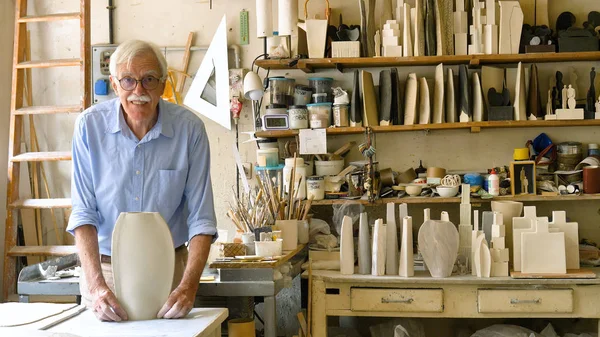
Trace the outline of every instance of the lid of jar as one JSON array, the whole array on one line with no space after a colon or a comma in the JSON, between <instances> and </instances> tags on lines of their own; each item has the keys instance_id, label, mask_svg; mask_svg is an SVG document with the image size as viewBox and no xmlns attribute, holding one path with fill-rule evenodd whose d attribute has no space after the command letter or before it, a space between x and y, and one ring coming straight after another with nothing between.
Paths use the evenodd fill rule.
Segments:
<instances>
[{"instance_id":1,"label":"lid of jar","mask_svg":"<svg viewBox=\"0 0 600 337\"><path fill-rule=\"evenodd\" d=\"M286 158L285 161L285 166L292 166L294 162L294 158ZM304 159L302 158L296 158L296 165L304 165Z\"/></svg>"},{"instance_id":2,"label":"lid of jar","mask_svg":"<svg viewBox=\"0 0 600 337\"><path fill-rule=\"evenodd\" d=\"M307 79L310 81L333 81L333 78L325 77L312 77Z\"/></svg>"},{"instance_id":3,"label":"lid of jar","mask_svg":"<svg viewBox=\"0 0 600 337\"><path fill-rule=\"evenodd\" d=\"M283 77L269 77L269 80L280 81L292 80L294 79L290 79Z\"/></svg>"},{"instance_id":4,"label":"lid of jar","mask_svg":"<svg viewBox=\"0 0 600 337\"><path fill-rule=\"evenodd\" d=\"M326 106L332 107L332 103L330 102L326 102L324 103L315 103L307 104L307 107Z\"/></svg>"},{"instance_id":5,"label":"lid of jar","mask_svg":"<svg viewBox=\"0 0 600 337\"><path fill-rule=\"evenodd\" d=\"M277 148L265 148L263 149L257 149L257 153L278 153L279 151L279 149Z\"/></svg>"},{"instance_id":6,"label":"lid of jar","mask_svg":"<svg viewBox=\"0 0 600 337\"><path fill-rule=\"evenodd\" d=\"M589 143L591 144L588 144L588 149L598 149L598 144L593 143Z\"/></svg>"},{"instance_id":7,"label":"lid of jar","mask_svg":"<svg viewBox=\"0 0 600 337\"><path fill-rule=\"evenodd\" d=\"M299 84L295 86L296 89L301 90L308 91L312 91L313 89L311 87L304 85Z\"/></svg>"},{"instance_id":8,"label":"lid of jar","mask_svg":"<svg viewBox=\"0 0 600 337\"><path fill-rule=\"evenodd\" d=\"M286 105L282 104L271 104L266 106L266 109L283 109L281 108L285 109L286 107Z\"/></svg>"},{"instance_id":9,"label":"lid of jar","mask_svg":"<svg viewBox=\"0 0 600 337\"><path fill-rule=\"evenodd\" d=\"M326 96L329 94L327 93L316 93L312 94L313 97L317 97Z\"/></svg>"},{"instance_id":10,"label":"lid of jar","mask_svg":"<svg viewBox=\"0 0 600 337\"><path fill-rule=\"evenodd\" d=\"M309 180L324 180L324 177L323 176L319 176L315 175L316 176L310 176L305 179Z\"/></svg>"},{"instance_id":11,"label":"lid of jar","mask_svg":"<svg viewBox=\"0 0 600 337\"><path fill-rule=\"evenodd\" d=\"M333 106L348 106L351 104L347 103L333 103Z\"/></svg>"},{"instance_id":12,"label":"lid of jar","mask_svg":"<svg viewBox=\"0 0 600 337\"><path fill-rule=\"evenodd\" d=\"M306 105L292 105L288 108L289 110L294 109L306 109Z\"/></svg>"}]
</instances>

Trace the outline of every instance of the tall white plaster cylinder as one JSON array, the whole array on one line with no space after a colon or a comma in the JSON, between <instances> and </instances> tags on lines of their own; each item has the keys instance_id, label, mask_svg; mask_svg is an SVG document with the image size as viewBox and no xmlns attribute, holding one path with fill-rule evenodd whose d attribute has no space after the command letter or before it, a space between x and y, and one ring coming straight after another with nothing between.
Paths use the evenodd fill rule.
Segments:
<instances>
[{"instance_id":1,"label":"tall white plaster cylinder","mask_svg":"<svg viewBox=\"0 0 600 337\"><path fill-rule=\"evenodd\" d=\"M341 229L340 256L340 273L344 275L350 275L354 274L354 250L353 227L352 218L348 216L344 216L342 223Z\"/></svg>"},{"instance_id":2,"label":"tall white plaster cylinder","mask_svg":"<svg viewBox=\"0 0 600 337\"><path fill-rule=\"evenodd\" d=\"M257 37L267 37L272 36L273 31L272 18L272 0L256 0L256 17Z\"/></svg>"},{"instance_id":3,"label":"tall white plaster cylinder","mask_svg":"<svg viewBox=\"0 0 600 337\"><path fill-rule=\"evenodd\" d=\"M298 11L298 0L278 0L278 32L280 36L292 36L297 35Z\"/></svg>"},{"instance_id":4,"label":"tall white plaster cylinder","mask_svg":"<svg viewBox=\"0 0 600 337\"><path fill-rule=\"evenodd\" d=\"M402 223L402 231L401 246L399 268L399 276L406 277L410 277L414 276L413 246L412 223L412 217L408 216L401 219Z\"/></svg>"},{"instance_id":5,"label":"tall white plaster cylinder","mask_svg":"<svg viewBox=\"0 0 600 337\"><path fill-rule=\"evenodd\" d=\"M398 234L395 215L395 203L387 203L387 210L386 239L386 269L385 271L386 275L398 275L398 259L399 255L397 234Z\"/></svg>"},{"instance_id":6,"label":"tall white plaster cylinder","mask_svg":"<svg viewBox=\"0 0 600 337\"><path fill-rule=\"evenodd\" d=\"M358 251L358 273L363 275L367 275L371 273L371 264L372 260L371 249L371 242L368 221L367 212L360 214L359 230Z\"/></svg>"},{"instance_id":7,"label":"tall white plaster cylinder","mask_svg":"<svg viewBox=\"0 0 600 337\"><path fill-rule=\"evenodd\" d=\"M375 221L373 238L373 242L372 269L371 274L374 276L382 276L385 274L386 254L386 240L385 236L386 232L386 226L381 218Z\"/></svg>"}]
</instances>

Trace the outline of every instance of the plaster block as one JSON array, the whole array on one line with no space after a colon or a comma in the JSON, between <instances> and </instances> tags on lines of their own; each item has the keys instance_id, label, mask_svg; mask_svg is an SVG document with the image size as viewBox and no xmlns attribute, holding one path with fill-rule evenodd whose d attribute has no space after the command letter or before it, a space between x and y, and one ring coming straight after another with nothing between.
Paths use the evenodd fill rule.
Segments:
<instances>
[{"instance_id":1,"label":"plaster block","mask_svg":"<svg viewBox=\"0 0 600 337\"><path fill-rule=\"evenodd\" d=\"M388 22L389 23L384 24L383 28L384 30L391 29L399 30L400 28L399 24L395 21L392 23L391 24L389 19Z\"/></svg>"},{"instance_id":2,"label":"plaster block","mask_svg":"<svg viewBox=\"0 0 600 337\"><path fill-rule=\"evenodd\" d=\"M492 248L495 249L504 249L506 248L505 241L505 237L495 237L497 238L492 238L491 243Z\"/></svg>"},{"instance_id":3,"label":"plaster block","mask_svg":"<svg viewBox=\"0 0 600 337\"><path fill-rule=\"evenodd\" d=\"M383 49L383 56L386 57L402 57L403 51L403 50L402 46L384 46Z\"/></svg>"},{"instance_id":4,"label":"plaster block","mask_svg":"<svg viewBox=\"0 0 600 337\"><path fill-rule=\"evenodd\" d=\"M399 44L399 37L397 36L388 36L382 38L382 46L398 46Z\"/></svg>"},{"instance_id":5,"label":"plaster block","mask_svg":"<svg viewBox=\"0 0 600 337\"><path fill-rule=\"evenodd\" d=\"M492 238L497 238L504 237L506 236L505 229L505 225L492 225Z\"/></svg>"},{"instance_id":6,"label":"plaster block","mask_svg":"<svg viewBox=\"0 0 600 337\"><path fill-rule=\"evenodd\" d=\"M556 109L556 119L561 120L583 120L584 118L584 109Z\"/></svg>"},{"instance_id":7,"label":"plaster block","mask_svg":"<svg viewBox=\"0 0 600 337\"><path fill-rule=\"evenodd\" d=\"M491 271L491 277L508 277L508 262L492 262Z\"/></svg>"},{"instance_id":8,"label":"plaster block","mask_svg":"<svg viewBox=\"0 0 600 337\"><path fill-rule=\"evenodd\" d=\"M492 261L495 262L509 262L509 249L505 248L506 249L490 249L490 250L492 257Z\"/></svg>"},{"instance_id":9,"label":"plaster block","mask_svg":"<svg viewBox=\"0 0 600 337\"><path fill-rule=\"evenodd\" d=\"M399 29L383 29L382 32L382 37L398 37L400 36L400 32Z\"/></svg>"}]
</instances>

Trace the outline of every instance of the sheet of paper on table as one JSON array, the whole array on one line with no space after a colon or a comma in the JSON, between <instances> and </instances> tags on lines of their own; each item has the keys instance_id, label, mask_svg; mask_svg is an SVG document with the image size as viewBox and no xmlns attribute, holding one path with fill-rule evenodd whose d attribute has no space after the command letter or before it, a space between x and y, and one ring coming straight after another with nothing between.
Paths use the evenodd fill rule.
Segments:
<instances>
[{"instance_id":1,"label":"sheet of paper on table","mask_svg":"<svg viewBox=\"0 0 600 337\"><path fill-rule=\"evenodd\" d=\"M308 154L323 154L327 153L327 144L326 129L301 129L299 131L300 153L303 155Z\"/></svg>"}]
</instances>

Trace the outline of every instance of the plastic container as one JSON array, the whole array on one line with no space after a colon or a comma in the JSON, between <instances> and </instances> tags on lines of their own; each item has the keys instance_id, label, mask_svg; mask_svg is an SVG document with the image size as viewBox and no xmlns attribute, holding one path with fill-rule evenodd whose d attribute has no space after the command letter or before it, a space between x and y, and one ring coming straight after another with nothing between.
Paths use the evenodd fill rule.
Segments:
<instances>
[{"instance_id":1,"label":"plastic container","mask_svg":"<svg viewBox=\"0 0 600 337\"><path fill-rule=\"evenodd\" d=\"M267 167L275 167L279 165L279 148L268 148L266 149L257 149L256 154L257 162L258 166Z\"/></svg>"},{"instance_id":2,"label":"plastic container","mask_svg":"<svg viewBox=\"0 0 600 337\"><path fill-rule=\"evenodd\" d=\"M263 139L257 141L258 148L262 149L273 148L279 148L278 141L275 139Z\"/></svg>"},{"instance_id":3,"label":"plastic container","mask_svg":"<svg viewBox=\"0 0 600 337\"><path fill-rule=\"evenodd\" d=\"M309 127L308 118L308 108L304 105L294 105L289 107L288 113L289 117L289 129L305 129Z\"/></svg>"},{"instance_id":4,"label":"plastic container","mask_svg":"<svg viewBox=\"0 0 600 337\"><path fill-rule=\"evenodd\" d=\"M499 178L494 168L493 168L487 180L488 180L488 193L493 196L498 196L499 194Z\"/></svg>"},{"instance_id":5,"label":"plastic container","mask_svg":"<svg viewBox=\"0 0 600 337\"><path fill-rule=\"evenodd\" d=\"M283 245L283 251L292 251L296 249L298 244L298 220L276 220L275 225L282 231Z\"/></svg>"},{"instance_id":6,"label":"plastic container","mask_svg":"<svg viewBox=\"0 0 600 337\"><path fill-rule=\"evenodd\" d=\"M287 110L287 106L282 104L272 104L266 106L265 113L267 115L273 115L278 114L276 115L283 114L287 114L288 112Z\"/></svg>"},{"instance_id":7,"label":"plastic container","mask_svg":"<svg viewBox=\"0 0 600 337\"><path fill-rule=\"evenodd\" d=\"M330 96L326 93L314 93L316 94L312 94L312 102L315 103L325 103L329 102L328 100L328 96Z\"/></svg>"},{"instance_id":8,"label":"plastic container","mask_svg":"<svg viewBox=\"0 0 600 337\"><path fill-rule=\"evenodd\" d=\"M302 200L306 197L306 166L302 158L296 158L296 165L295 180L294 189L298 188L298 192L297 197ZM284 188L285 192L289 191L289 185L291 178L291 174L294 163L294 158L285 158L285 165L283 170L284 184ZM302 181L298 187L297 185L300 180L300 177L302 177Z\"/></svg>"},{"instance_id":9,"label":"plastic container","mask_svg":"<svg viewBox=\"0 0 600 337\"><path fill-rule=\"evenodd\" d=\"M600 150L598 146L598 144L590 143L592 144L588 144L588 156L596 156L600 157Z\"/></svg>"},{"instance_id":10,"label":"plastic container","mask_svg":"<svg viewBox=\"0 0 600 337\"><path fill-rule=\"evenodd\" d=\"M309 116L309 122L310 128L326 128L330 126L330 117L332 109L332 103L315 103L313 104L309 104L307 105Z\"/></svg>"},{"instance_id":11,"label":"plastic container","mask_svg":"<svg viewBox=\"0 0 600 337\"><path fill-rule=\"evenodd\" d=\"M313 90L311 87L302 85L297 85L294 90L294 105L306 105L311 103L312 96Z\"/></svg>"},{"instance_id":12,"label":"plastic container","mask_svg":"<svg viewBox=\"0 0 600 337\"><path fill-rule=\"evenodd\" d=\"M313 197L313 200L323 200L325 195L325 184L323 176L311 176L307 178L307 198Z\"/></svg>"},{"instance_id":13,"label":"plastic container","mask_svg":"<svg viewBox=\"0 0 600 337\"><path fill-rule=\"evenodd\" d=\"M314 93L326 93L330 95L332 90L333 78L323 77L312 77L314 78L309 78L309 86L313 89Z\"/></svg>"},{"instance_id":14,"label":"plastic container","mask_svg":"<svg viewBox=\"0 0 600 337\"><path fill-rule=\"evenodd\" d=\"M333 118L334 122L333 124L337 127L348 127L349 125L349 105L347 104L334 104L333 107Z\"/></svg>"},{"instance_id":15,"label":"plastic container","mask_svg":"<svg viewBox=\"0 0 600 337\"><path fill-rule=\"evenodd\" d=\"M284 240L280 239L275 241L255 241L255 254L259 256L264 257L281 256L283 249L283 241Z\"/></svg>"},{"instance_id":16,"label":"plastic container","mask_svg":"<svg viewBox=\"0 0 600 337\"><path fill-rule=\"evenodd\" d=\"M341 160L321 161L315 161L316 174L320 176L325 176L336 175L341 172L344 168L344 161L342 158Z\"/></svg>"},{"instance_id":17,"label":"plastic container","mask_svg":"<svg viewBox=\"0 0 600 337\"><path fill-rule=\"evenodd\" d=\"M298 243L303 244L307 244L309 241L309 225L308 220L299 220L297 221L298 227Z\"/></svg>"},{"instance_id":18,"label":"plastic container","mask_svg":"<svg viewBox=\"0 0 600 337\"><path fill-rule=\"evenodd\" d=\"M286 107L293 104L294 99L295 79L291 79L282 77L273 77L269 78L269 82L270 104L282 104L286 106Z\"/></svg>"}]
</instances>

